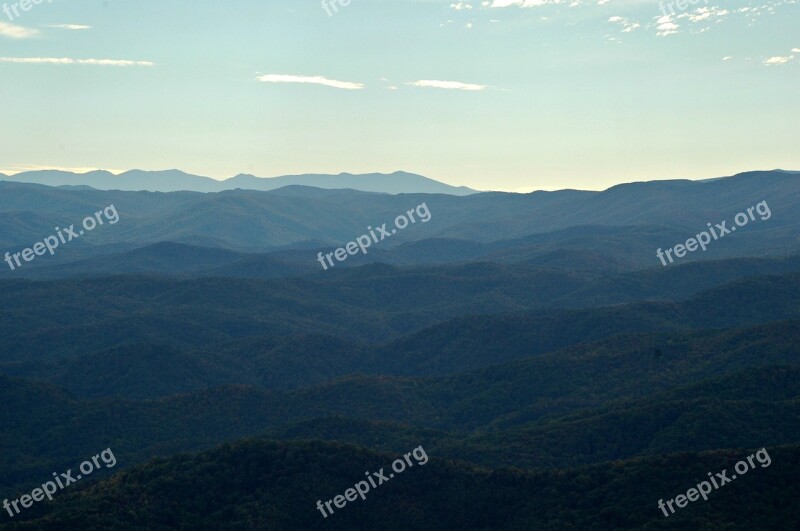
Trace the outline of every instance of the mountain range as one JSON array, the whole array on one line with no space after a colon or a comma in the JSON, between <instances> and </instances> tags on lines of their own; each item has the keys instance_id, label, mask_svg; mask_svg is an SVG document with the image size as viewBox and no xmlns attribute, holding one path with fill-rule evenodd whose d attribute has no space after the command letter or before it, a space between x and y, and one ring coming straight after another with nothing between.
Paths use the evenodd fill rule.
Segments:
<instances>
[{"instance_id":1,"label":"mountain range","mask_svg":"<svg viewBox=\"0 0 800 531\"><path fill-rule=\"evenodd\" d=\"M414 193L468 195L477 192L466 187L455 187L416 174L400 171L389 174L374 173L361 175L346 173L335 175L309 174L264 178L246 174L240 174L223 181L187 173L174 169L161 171L132 170L117 174L102 170L80 173L57 170L42 170L21 172L11 176L0 175L0 180L54 186L89 187L99 190L145 191L158 192L192 191L206 193L240 189L247 190L269 191L288 186L305 186L323 189L351 189L369 192L393 194Z\"/></svg>"},{"instance_id":2,"label":"mountain range","mask_svg":"<svg viewBox=\"0 0 800 531\"><path fill-rule=\"evenodd\" d=\"M768 531L800 528L794 467L800 458L800 176L790 172L749 172L718 180L629 183L598 192L568 190L527 194L396 194L292 185L273 190L148 192L0 181L0 251L17 252L113 203L120 217L17 269L0 268L0 499L15 500L108 447L118 462L12 517L0 515L0 530L87 530L406 529L651 531L665 529ZM432 215L326 271L316 261L318 252L329 252L424 202ZM431 458L325 518L315 502L329 500L416 448ZM666 518L657 506L760 451L772 460ZM740 229L665 267L655 249L667 249L764 201L771 215L755 215Z\"/></svg>"},{"instance_id":3,"label":"mountain range","mask_svg":"<svg viewBox=\"0 0 800 531\"><path fill-rule=\"evenodd\" d=\"M560 191L527 194L483 193L464 196L417 194L396 195L290 186L269 192L239 190L202 194L190 192L158 193L68 189L0 181L0 247L28 246L52 233L54 227L77 222L101 208L114 204L124 222L96 230L58 254L87 252L99 245L114 244L129 248L165 241L248 252L261 252L292 247L328 251L352 241L372 228L386 222L390 228L397 216L425 202L433 218L428 223L414 223L371 249L377 253L430 238L452 240L444 254L472 259L495 251L501 255L529 253L532 260L559 247L559 252L592 251L602 260L637 267L661 263L655 257L656 249L672 247L707 229L707 224L725 222L731 227L735 215L764 201L774 215L765 220L758 216L740 232L715 242L704 252L689 253L682 261L754 255L791 254L800 250L797 237L800 221L800 177L786 172L755 172L709 182L665 181L620 185L601 192ZM348 260L347 265L360 264L373 258L369 254ZM444 244L437 242L425 249L426 254L435 253ZM35 261L36 266L47 264L48 260ZM420 256L415 249L406 254Z\"/></svg>"}]
</instances>

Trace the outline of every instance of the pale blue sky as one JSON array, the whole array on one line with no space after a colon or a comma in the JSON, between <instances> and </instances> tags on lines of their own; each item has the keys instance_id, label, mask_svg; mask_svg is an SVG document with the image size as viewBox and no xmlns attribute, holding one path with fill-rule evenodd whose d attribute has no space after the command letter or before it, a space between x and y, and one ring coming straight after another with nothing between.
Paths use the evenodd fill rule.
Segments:
<instances>
[{"instance_id":1,"label":"pale blue sky","mask_svg":"<svg viewBox=\"0 0 800 531\"><path fill-rule=\"evenodd\" d=\"M175 168L220 179L247 172L260 176L305 173L413 171L454 185L515 191L568 188L601 189L623 181L671 178L708 178L754 169L800 169L800 5L797 1L700 1L665 17L655 0L498 0L462 2L431 0L352 0L347 7L330 0L327 12L318 0L240 0L236 2L193 0L55 0L12 11L17 0L1 0L0 17L0 173L36 168L147 170Z\"/></svg>"}]
</instances>

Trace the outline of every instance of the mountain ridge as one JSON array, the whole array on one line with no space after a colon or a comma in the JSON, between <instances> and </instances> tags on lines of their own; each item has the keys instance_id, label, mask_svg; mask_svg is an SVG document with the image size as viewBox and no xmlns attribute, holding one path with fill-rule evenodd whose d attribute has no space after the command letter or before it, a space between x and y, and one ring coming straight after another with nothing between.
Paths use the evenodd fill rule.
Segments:
<instances>
[{"instance_id":1,"label":"mountain ridge","mask_svg":"<svg viewBox=\"0 0 800 531\"><path fill-rule=\"evenodd\" d=\"M89 186L97 190L145 191L158 192L194 191L204 193L218 192L240 189L258 191L270 191L289 186L296 185L327 189L351 189L365 192L397 194L406 193L437 193L463 196L479 192L463 186L453 186L413 173L398 171L388 174L379 173L357 174L345 173L335 174L306 174L269 177L259 177L248 174L240 174L225 180L218 180L203 176L190 174L178 169L151 171L134 169L116 175L102 169L81 174L60 170L40 170L18 173L12 176L0 175L0 180L52 186Z\"/></svg>"}]
</instances>

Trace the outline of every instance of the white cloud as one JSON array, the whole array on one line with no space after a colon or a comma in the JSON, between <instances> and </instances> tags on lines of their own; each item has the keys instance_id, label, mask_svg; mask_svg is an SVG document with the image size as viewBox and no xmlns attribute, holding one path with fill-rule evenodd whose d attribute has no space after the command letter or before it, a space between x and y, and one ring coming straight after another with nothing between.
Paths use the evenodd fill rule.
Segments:
<instances>
[{"instance_id":1,"label":"white cloud","mask_svg":"<svg viewBox=\"0 0 800 531\"><path fill-rule=\"evenodd\" d=\"M50 64L67 65L74 64L83 65L106 66L154 66L155 63L147 61L116 60L106 59L84 59L62 58L34 57L25 58L7 57L0 57L0 63L35 64Z\"/></svg>"},{"instance_id":2,"label":"white cloud","mask_svg":"<svg viewBox=\"0 0 800 531\"><path fill-rule=\"evenodd\" d=\"M775 56L767 59L764 62L765 65L770 66L782 65L787 63L791 61L795 56Z\"/></svg>"},{"instance_id":3,"label":"white cloud","mask_svg":"<svg viewBox=\"0 0 800 531\"><path fill-rule=\"evenodd\" d=\"M727 61L733 59L733 56L726 56L722 58L723 61Z\"/></svg>"},{"instance_id":4,"label":"white cloud","mask_svg":"<svg viewBox=\"0 0 800 531\"><path fill-rule=\"evenodd\" d=\"M715 5L684 9L678 7L677 14L673 4L665 0L660 4L662 16L652 17L656 20L655 24L646 24L648 29L655 28L657 36L664 37L682 32L686 24L692 25L699 24L701 29L688 27L690 33L704 33L710 30L717 24L723 23L730 17L737 17L742 16L748 23L748 27L753 26L761 15L775 15L777 8L786 4L797 4L800 0L767 0L761 5L743 7L736 9L724 9ZM792 53L800 53L800 48L796 48ZM637 3L641 0L630 0L630 2Z\"/></svg>"},{"instance_id":5,"label":"white cloud","mask_svg":"<svg viewBox=\"0 0 800 531\"><path fill-rule=\"evenodd\" d=\"M469 10L474 9L472 5L465 2L458 1L460 2L452 3L450 4L450 8L454 9L455 10Z\"/></svg>"},{"instance_id":6,"label":"white cloud","mask_svg":"<svg viewBox=\"0 0 800 531\"><path fill-rule=\"evenodd\" d=\"M37 30L15 25L0 21L0 36L2 36L17 39L22 39L34 37L39 33Z\"/></svg>"},{"instance_id":7,"label":"white cloud","mask_svg":"<svg viewBox=\"0 0 800 531\"><path fill-rule=\"evenodd\" d=\"M663 23L658 26L657 36L663 37L678 33L679 26L671 22Z\"/></svg>"},{"instance_id":8,"label":"white cloud","mask_svg":"<svg viewBox=\"0 0 800 531\"><path fill-rule=\"evenodd\" d=\"M658 18L656 24L657 32L657 36L664 37L670 35L679 33L679 25L675 24L673 20L672 15L666 15Z\"/></svg>"},{"instance_id":9,"label":"white cloud","mask_svg":"<svg viewBox=\"0 0 800 531\"><path fill-rule=\"evenodd\" d=\"M608 22L617 23L623 26L622 32L630 32L640 27L640 24L637 22L633 22L625 17L617 16L613 16L608 19Z\"/></svg>"},{"instance_id":10,"label":"white cloud","mask_svg":"<svg viewBox=\"0 0 800 531\"><path fill-rule=\"evenodd\" d=\"M87 25L67 24L57 24L55 25L47 25L43 27L62 29L73 30L84 30L93 28Z\"/></svg>"},{"instance_id":11,"label":"white cloud","mask_svg":"<svg viewBox=\"0 0 800 531\"><path fill-rule=\"evenodd\" d=\"M696 9L694 12L689 12L678 15L678 18L687 18L692 22L700 22L705 20L709 20L713 18L721 18L730 14L730 11L714 7L710 8L706 7Z\"/></svg>"},{"instance_id":12,"label":"white cloud","mask_svg":"<svg viewBox=\"0 0 800 531\"><path fill-rule=\"evenodd\" d=\"M793 48L791 51L794 53L800 53L800 48Z\"/></svg>"},{"instance_id":13,"label":"white cloud","mask_svg":"<svg viewBox=\"0 0 800 531\"><path fill-rule=\"evenodd\" d=\"M539 7L548 4L558 4L562 2L562 0L492 0L491 2L487 1L482 2L485 7L498 8L503 8L512 6L516 6L524 8Z\"/></svg>"},{"instance_id":14,"label":"white cloud","mask_svg":"<svg viewBox=\"0 0 800 531\"><path fill-rule=\"evenodd\" d=\"M275 74L257 76L257 81L272 83L286 83L317 84L340 89L351 90L363 89L365 85L361 83L333 80L320 76L304 76Z\"/></svg>"},{"instance_id":15,"label":"white cloud","mask_svg":"<svg viewBox=\"0 0 800 531\"><path fill-rule=\"evenodd\" d=\"M704 33L711 28L707 25L712 22L719 23L724 21L727 17L735 12L720 8L716 6L698 8L692 11L687 11L676 14L670 5L670 13L666 15L666 10L662 9L663 16L653 17L657 19L655 25L657 36L664 37L675 34L681 33L681 24L687 23L694 24L699 24L703 23L704 27L694 33ZM648 25L648 29L654 26Z\"/></svg>"},{"instance_id":16,"label":"white cloud","mask_svg":"<svg viewBox=\"0 0 800 531\"><path fill-rule=\"evenodd\" d=\"M405 83L408 85L419 87L433 88L457 90L476 91L480 91L485 89L486 85L473 84L451 81L427 80L420 80L418 81Z\"/></svg>"}]
</instances>

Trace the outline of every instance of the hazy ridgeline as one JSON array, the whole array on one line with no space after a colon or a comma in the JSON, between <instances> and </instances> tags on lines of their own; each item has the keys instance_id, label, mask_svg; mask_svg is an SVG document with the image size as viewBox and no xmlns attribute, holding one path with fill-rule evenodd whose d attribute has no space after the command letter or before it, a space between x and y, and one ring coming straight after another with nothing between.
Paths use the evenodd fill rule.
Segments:
<instances>
[{"instance_id":1,"label":"hazy ridgeline","mask_svg":"<svg viewBox=\"0 0 800 531\"><path fill-rule=\"evenodd\" d=\"M120 219L16 269L0 268L0 421L0 498L15 499L103 448L113 448L118 463L57 497L0 520L0 529L501 529L596 530L627 529L798 529L796 468L800 456L800 175L758 171L706 182L668 181L620 185L603 192L473 193L400 173L377 180L342 178L364 191L291 186L269 190L203 190L214 185L181 173L162 186L186 192L103 191L79 186L64 175L39 175L39 182L62 186L0 182L0 252L18 252L112 204ZM420 444L431 459L325 519L315 508L316 500L341 491ZM763 447L773 462L666 518L656 505ZM430 222L409 227L325 272L316 253L329 252L424 202L433 214ZM664 268L656 254L764 200L772 217L752 223Z\"/></svg>"}]
</instances>

